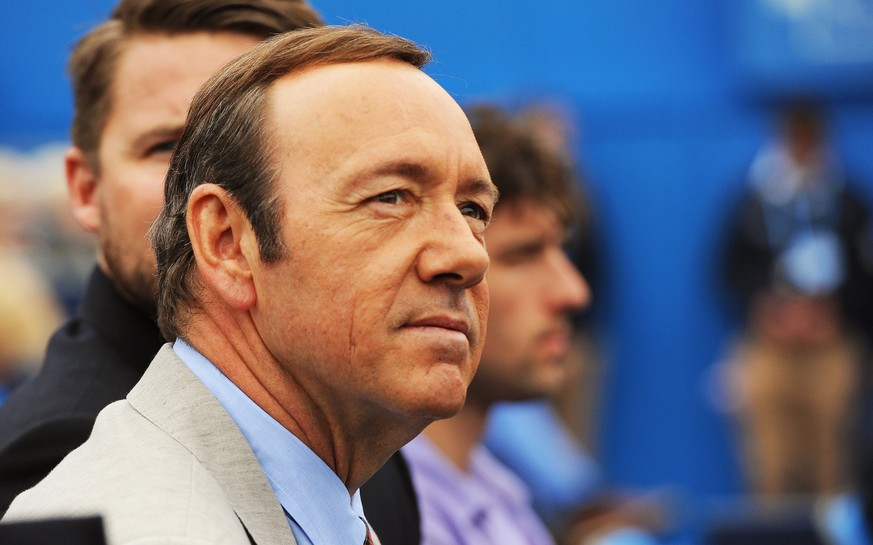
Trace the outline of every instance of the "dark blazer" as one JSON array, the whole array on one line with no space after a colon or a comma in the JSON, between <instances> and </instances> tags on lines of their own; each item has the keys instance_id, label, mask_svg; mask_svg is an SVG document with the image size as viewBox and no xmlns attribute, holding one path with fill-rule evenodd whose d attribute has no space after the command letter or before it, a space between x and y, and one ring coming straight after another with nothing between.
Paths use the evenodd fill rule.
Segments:
<instances>
[{"instance_id":1,"label":"dark blazer","mask_svg":"<svg viewBox=\"0 0 873 545\"><path fill-rule=\"evenodd\" d=\"M781 270L777 264L786 246L805 224L797 224L798 219L786 213L785 208L779 209L769 206L758 191L745 187L730 211L724 233L718 270L725 293L733 305L745 315L756 296L775 287L781 280ZM834 188L830 206L817 208L807 221L810 227L832 229L838 241L843 259L844 277L834 293L843 321L869 340L873 323L873 254L870 246L873 235L873 218L866 196L858 192L852 179ZM778 234L767 228L774 221L768 217L778 219Z\"/></svg>"},{"instance_id":2,"label":"dark blazer","mask_svg":"<svg viewBox=\"0 0 873 545\"><path fill-rule=\"evenodd\" d=\"M124 398L141 377L164 341L153 319L141 310L126 302L99 268L94 269L79 314L54 334L49 343L43 365L39 373L16 389L0 408L0 516L4 513L16 495L36 484L70 452L82 444L89 436L98 412L110 403ZM398 452L362 490L364 510L383 545L414 545L420 542L419 515L416 498L407 466Z\"/></svg>"}]
</instances>

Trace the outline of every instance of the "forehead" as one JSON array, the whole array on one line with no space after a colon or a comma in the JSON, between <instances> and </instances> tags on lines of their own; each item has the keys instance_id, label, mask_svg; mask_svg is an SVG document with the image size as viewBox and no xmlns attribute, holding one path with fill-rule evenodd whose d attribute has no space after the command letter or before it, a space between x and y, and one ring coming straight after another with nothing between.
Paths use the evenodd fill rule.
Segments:
<instances>
[{"instance_id":1,"label":"forehead","mask_svg":"<svg viewBox=\"0 0 873 545\"><path fill-rule=\"evenodd\" d=\"M125 42L119 55L112 81L112 103L110 117L120 115L140 117L142 121L159 116L175 119L184 118L194 94L201 84L216 70L232 59L246 52L259 42L257 38L241 34L224 32L217 33L195 32L177 35L153 34L143 34L132 37Z\"/></svg>"},{"instance_id":2,"label":"forehead","mask_svg":"<svg viewBox=\"0 0 873 545\"><path fill-rule=\"evenodd\" d=\"M510 201L501 201L496 208L493 221L487 232L486 238L490 250L495 250L505 244L510 245L522 240L526 240L533 237L552 242L562 243L568 230L559 213L554 207L535 200L522 198Z\"/></svg>"},{"instance_id":3,"label":"forehead","mask_svg":"<svg viewBox=\"0 0 873 545\"><path fill-rule=\"evenodd\" d=\"M433 80L413 66L395 60L378 60L317 67L280 79L270 91L270 123L279 145L278 153L284 161L293 158L298 166L302 160L314 167L336 171L366 167L382 161L439 162L438 168L478 170L477 176L487 179L487 170L465 114L453 99Z\"/></svg>"}]
</instances>

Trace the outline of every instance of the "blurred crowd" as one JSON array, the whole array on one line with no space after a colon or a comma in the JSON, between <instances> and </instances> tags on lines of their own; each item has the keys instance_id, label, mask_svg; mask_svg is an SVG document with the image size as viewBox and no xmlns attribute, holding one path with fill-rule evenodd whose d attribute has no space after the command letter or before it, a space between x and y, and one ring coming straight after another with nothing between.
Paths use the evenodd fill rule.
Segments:
<instances>
[{"instance_id":1,"label":"blurred crowd","mask_svg":"<svg viewBox=\"0 0 873 545\"><path fill-rule=\"evenodd\" d=\"M0 402L12 388L36 370L42 359L49 336L72 311L79 302L84 280L93 260L94 242L73 222L68 208L63 171L63 155L67 144L56 142L28 152L0 148L0 267L4 274L4 282L0 283L0 395Z\"/></svg>"}]
</instances>

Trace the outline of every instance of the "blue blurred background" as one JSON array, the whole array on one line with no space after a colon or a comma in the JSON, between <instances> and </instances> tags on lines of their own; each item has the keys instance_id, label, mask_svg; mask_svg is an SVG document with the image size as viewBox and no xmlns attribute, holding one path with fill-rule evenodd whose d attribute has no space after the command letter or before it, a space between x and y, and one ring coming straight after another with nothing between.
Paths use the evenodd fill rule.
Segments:
<instances>
[{"instance_id":1,"label":"blue blurred background","mask_svg":"<svg viewBox=\"0 0 873 545\"><path fill-rule=\"evenodd\" d=\"M723 357L735 324L714 287L713 254L729 201L737 190L752 156L771 133L770 101L785 95L814 92L825 100L834 145L869 194L873 195L873 7L871 0L548 0L538 2L447 0L437 2L312 0L329 24L363 22L429 46L436 60L427 70L463 104L491 99L510 106L543 99L562 103L579 128L574 151L590 188L602 243L603 282L595 296L606 335L606 356L598 416L597 454L613 483L634 488L671 487L689 504L742 492L737 448L727 416L719 408L717 363ZM66 141L72 105L64 65L73 40L108 14L112 0L32 0L26 4L0 0L0 146L26 153L47 142Z\"/></svg>"}]
</instances>

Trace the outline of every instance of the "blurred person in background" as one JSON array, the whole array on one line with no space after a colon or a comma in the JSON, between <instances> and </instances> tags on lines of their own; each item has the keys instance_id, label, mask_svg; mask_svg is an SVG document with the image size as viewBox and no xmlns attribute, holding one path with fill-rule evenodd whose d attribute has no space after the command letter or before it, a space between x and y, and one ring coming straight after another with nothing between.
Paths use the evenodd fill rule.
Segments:
<instances>
[{"instance_id":1,"label":"blurred person in background","mask_svg":"<svg viewBox=\"0 0 873 545\"><path fill-rule=\"evenodd\" d=\"M556 526L567 520L567 515L600 495L603 490L604 476L591 454L594 445L601 372L597 325L593 315L592 302L572 314L574 334L572 344L565 362L565 379L557 389L544 397L522 402L497 403L490 411L485 437L485 447L523 480L530 490L533 506L549 526ZM517 124L523 126L528 136L544 148L556 164L563 163L564 172L576 174L572 153L576 136L571 111L562 103L552 100L528 105L517 114ZM565 246L569 257L592 289L600 281L598 251L592 205L582 179L576 179L576 202L572 231ZM549 457L542 456L543 449L551 453Z\"/></svg>"},{"instance_id":2,"label":"blurred person in background","mask_svg":"<svg viewBox=\"0 0 873 545\"><path fill-rule=\"evenodd\" d=\"M577 197L573 228L565 248L570 258L593 292L599 292L603 278L601 249L594 208L588 185L576 167L573 154L578 142L577 124L572 121L576 115L567 104L553 98L526 105L517 114L518 121L523 124L534 139L577 175ZM572 435L588 450L596 449L595 445L602 363L600 325L595 308L596 298L584 308L573 314L574 342L567 364L568 376L562 387L544 401L550 411L555 411ZM512 407L511 412L523 411L527 403L516 403L508 405L500 405L493 410L486 442L493 451L499 450L499 446L490 444L491 430L500 429L504 407ZM529 405L537 405L541 402L533 402ZM536 501L537 491L533 490Z\"/></svg>"},{"instance_id":3,"label":"blurred person in background","mask_svg":"<svg viewBox=\"0 0 873 545\"><path fill-rule=\"evenodd\" d=\"M38 270L13 248L0 246L0 269L3 273L3 280L0 284L0 405L2 405L11 391L25 378L32 375L38 367L47 339L62 320L62 312L53 292Z\"/></svg>"},{"instance_id":4,"label":"blurred person in background","mask_svg":"<svg viewBox=\"0 0 873 545\"><path fill-rule=\"evenodd\" d=\"M75 105L71 147L65 157L67 187L73 215L80 226L98 237L97 260L78 314L51 338L40 373L16 389L0 410L0 514L18 493L34 485L89 436L97 413L109 403L126 397L164 341L155 322L155 258L145 235L163 203L164 178L193 94L212 72L267 38L289 30L322 25L319 15L303 0L255 0L244 3L221 0L121 0L108 21L91 30L76 44L69 62ZM394 502L367 516L385 543L417 543L419 534L417 507L406 467L398 454L370 483L375 493L390 495Z\"/></svg>"},{"instance_id":5,"label":"blurred person in background","mask_svg":"<svg viewBox=\"0 0 873 545\"><path fill-rule=\"evenodd\" d=\"M49 191L44 189L51 177L46 175L44 157L38 154L15 154L8 150L0 150L0 270L3 274L3 280L0 284L0 406L4 403L10 392L38 370L47 340L63 319L63 306L49 280L42 272L38 262L33 259L34 240L31 234L34 225L48 215L55 200Z\"/></svg>"},{"instance_id":6,"label":"blurred person in background","mask_svg":"<svg viewBox=\"0 0 873 545\"><path fill-rule=\"evenodd\" d=\"M93 267L95 247L94 240L77 225L69 207L62 164L69 144L55 141L27 151L0 148L0 230L8 235L10 243L21 251L54 293L66 317L73 315L81 299L83 285ZM37 360L41 360L45 346L44 342Z\"/></svg>"},{"instance_id":7,"label":"blurred person in background","mask_svg":"<svg viewBox=\"0 0 873 545\"><path fill-rule=\"evenodd\" d=\"M871 303L873 299L873 251L869 208L829 146L823 113L813 101L793 101L782 106L778 134L754 159L740 203L730 216L722 268L731 297L742 309L745 327L729 361L728 376L731 404L737 412L747 475L752 492L760 499L785 499L793 496L834 494L847 490L855 478L852 446L862 368L869 337Z\"/></svg>"},{"instance_id":8,"label":"blurred person in background","mask_svg":"<svg viewBox=\"0 0 873 545\"><path fill-rule=\"evenodd\" d=\"M532 506L528 487L483 444L490 413L495 404L541 398L559 390L570 373L567 360L573 340L572 314L589 304L589 287L563 250L574 222L578 195L577 178L562 157L537 141L529 126L488 105L469 109L468 113L491 175L502 196L486 238L491 265L486 276L491 298L488 334L480 366L468 392L466 404L457 417L434 423L403 449L410 465L421 511L423 544L430 545L463 544L551 544L554 538ZM587 527L583 536L574 529L563 536L575 543L650 543L648 537L622 517L605 518ZM554 412L544 420L558 426L549 429L561 437L540 443L539 456L547 465L553 456L562 456L552 448L571 437Z\"/></svg>"}]
</instances>

